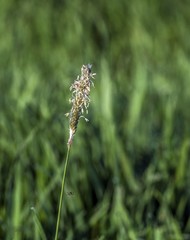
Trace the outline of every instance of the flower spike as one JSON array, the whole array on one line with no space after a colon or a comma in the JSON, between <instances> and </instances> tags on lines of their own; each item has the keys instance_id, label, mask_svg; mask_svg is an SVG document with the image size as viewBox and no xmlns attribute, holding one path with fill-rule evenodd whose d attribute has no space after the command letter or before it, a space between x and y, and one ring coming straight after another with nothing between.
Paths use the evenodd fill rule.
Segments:
<instances>
[{"instance_id":1,"label":"flower spike","mask_svg":"<svg viewBox=\"0 0 190 240\"><path fill-rule=\"evenodd\" d=\"M91 72L92 66L91 64L86 64L88 65L83 65L81 69L81 76L80 74L71 86L70 89L72 92L72 99L71 97L70 101L72 104L71 112L65 115L69 117L69 135L68 144L71 145L73 137L76 132L78 123L80 117L83 117L88 121L82 114L84 113L84 109L88 114L88 109L90 102L90 91L91 85L94 86L93 81L90 79L94 79L96 74Z\"/></svg>"}]
</instances>

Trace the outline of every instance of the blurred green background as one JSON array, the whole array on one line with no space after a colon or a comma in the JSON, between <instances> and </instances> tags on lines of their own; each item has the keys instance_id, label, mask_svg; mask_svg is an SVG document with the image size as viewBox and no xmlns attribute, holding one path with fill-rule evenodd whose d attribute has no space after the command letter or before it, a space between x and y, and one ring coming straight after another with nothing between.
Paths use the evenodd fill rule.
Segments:
<instances>
[{"instance_id":1,"label":"blurred green background","mask_svg":"<svg viewBox=\"0 0 190 240\"><path fill-rule=\"evenodd\" d=\"M54 238L62 174L66 155L68 135L68 120L64 114L70 111L69 99L71 95L69 88L80 72L82 64L93 63L93 70L97 75L91 93L91 103L88 116L88 123L81 119L72 146L65 191L59 239L77 240L136 239L174 240L190 239L190 110L190 36L189 32L190 20L190 7L188 1L113 0L107 1L98 0L94 1L74 0L25 1L3 0L0 3L0 106L1 110L0 125L0 239L11 240L31 239L36 240Z\"/></svg>"}]
</instances>

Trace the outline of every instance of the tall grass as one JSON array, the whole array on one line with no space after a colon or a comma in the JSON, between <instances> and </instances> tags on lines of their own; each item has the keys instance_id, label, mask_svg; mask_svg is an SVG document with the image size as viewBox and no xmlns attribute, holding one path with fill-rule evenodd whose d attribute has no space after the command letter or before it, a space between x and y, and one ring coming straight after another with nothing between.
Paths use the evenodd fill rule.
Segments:
<instances>
[{"instance_id":1,"label":"tall grass","mask_svg":"<svg viewBox=\"0 0 190 240\"><path fill-rule=\"evenodd\" d=\"M190 117L189 106L190 97L189 34L189 5L181 1L112 1L108 3L98 0L94 3L85 3L79 0L57 2L21 1L17 3L11 0L0 2L0 104L1 108L0 131L0 239L30 239L39 240L42 235L35 223L30 207L34 208L47 239L53 239L54 235L59 201L58 200L67 146L68 132L68 121L64 115L69 110L69 88L76 71L81 64L91 62L97 73L96 85L91 97L91 106L89 114L90 123L86 129L86 123L81 121L71 154L72 163L69 167L65 189L64 206L60 223L60 236L64 239L190 239L190 193L189 154L190 140L189 121Z\"/></svg>"}]
</instances>

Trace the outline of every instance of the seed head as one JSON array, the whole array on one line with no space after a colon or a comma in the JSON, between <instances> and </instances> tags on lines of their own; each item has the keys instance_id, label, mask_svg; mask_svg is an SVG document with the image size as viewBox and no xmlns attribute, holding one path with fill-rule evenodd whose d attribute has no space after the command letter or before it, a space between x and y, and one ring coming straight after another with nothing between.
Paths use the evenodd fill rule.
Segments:
<instances>
[{"instance_id":1,"label":"seed head","mask_svg":"<svg viewBox=\"0 0 190 240\"><path fill-rule=\"evenodd\" d=\"M94 85L91 79L95 79L94 78L96 74L91 72L92 65L90 64L86 64L88 65L83 65L81 69L81 75L78 75L77 79L74 82L71 86L70 89L72 92L72 96L70 100L71 104L72 102L72 107L70 113L67 113L66 116L69 116L69 135L68 144L71 145L73 137L76 132L78 123L80 117L84 117L87 122L88 120L83 115L83 114L85 110L87 114L90 101L90 91L91 85L94 86Z\"/></svg>"}]
</instances>

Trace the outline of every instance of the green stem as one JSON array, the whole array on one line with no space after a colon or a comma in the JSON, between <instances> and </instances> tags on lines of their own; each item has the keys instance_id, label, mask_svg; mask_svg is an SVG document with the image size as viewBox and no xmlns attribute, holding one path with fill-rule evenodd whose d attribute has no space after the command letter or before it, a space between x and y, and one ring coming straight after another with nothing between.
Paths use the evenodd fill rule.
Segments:
<instances>
[{"instance_id":1,"label":"green stem","mask_svg":"<svg viewBox=\"0 0 190 240\"><path fill-rule=\"evenodd\" d=\"M65 182L66 175L68 162L69 162L69 156L71 145L72 144L68 144L68 146L66 160L64 168L64 171L62 181L61 191L60 195L59 204L58 214L57 218L56 231L54 240L58 240L58 234L60 222L61 212L62 207L63 197Z\"/></svg>"}]
</instances>

